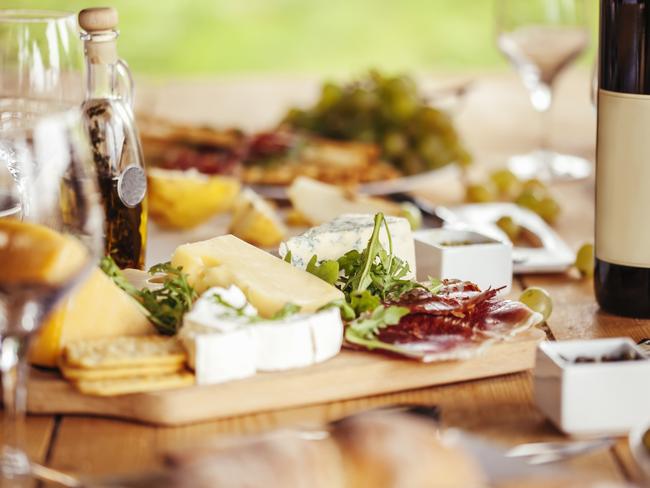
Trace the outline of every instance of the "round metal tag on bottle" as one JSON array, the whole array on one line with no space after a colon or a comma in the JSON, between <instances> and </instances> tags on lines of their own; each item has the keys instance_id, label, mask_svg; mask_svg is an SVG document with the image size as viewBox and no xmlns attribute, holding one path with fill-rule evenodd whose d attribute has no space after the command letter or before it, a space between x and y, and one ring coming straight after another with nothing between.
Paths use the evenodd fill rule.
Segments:
<instances>
[{"instance_id":1,"label":"round metal tag on bottle","mask_svg":"<svg viewBox=\"0 0 650 488\"><path fill-rule=\"evenodd\" d=\"M128 207L134 207L139 204L143 200L146 193L147 186L146 175L144 169L138 166L129 166L118 176L117 189L118 195L123 204Z\"/></svg>"}]
</instances>

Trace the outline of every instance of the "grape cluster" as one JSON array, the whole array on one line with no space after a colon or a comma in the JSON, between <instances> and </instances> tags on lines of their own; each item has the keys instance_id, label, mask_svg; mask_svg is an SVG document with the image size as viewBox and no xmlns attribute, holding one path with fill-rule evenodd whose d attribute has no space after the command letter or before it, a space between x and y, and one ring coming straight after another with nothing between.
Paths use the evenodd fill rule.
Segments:
<instances>
[{"instance_id":1,"label":"grape cluster","mask_svg":"<svg viewBox=\"0 0 650 488\"><path fill-rule=\"evenodd\" d=\"M283 122L291 128L338 140L351 140L376 144L381 150L382 158L388 161L405 174L416 174L454 162L464 165L471 163L471 156L463 146L448 114L431 106L419 95L415 82L409 76L387 76L371 70L366 76L345 84L327 82L322 85L320 98L314 107L304 110L290 109Z\"/></svg>"},{"instance_id":2,"label":"grape cluster","mask_svg":"<svg viewBox=\"0 0 650 488\"><path fill-rule=\"evenodd\" d=\"M509 170L501 169L492 173L486 182L470 184L466 187L466 200L470 202L479 203L498 201L511 201L536 213L549 223L555 222L561 210L559 204L549 193L547 186L537 179L521 180Z\"/></svg>"}]
</instances>

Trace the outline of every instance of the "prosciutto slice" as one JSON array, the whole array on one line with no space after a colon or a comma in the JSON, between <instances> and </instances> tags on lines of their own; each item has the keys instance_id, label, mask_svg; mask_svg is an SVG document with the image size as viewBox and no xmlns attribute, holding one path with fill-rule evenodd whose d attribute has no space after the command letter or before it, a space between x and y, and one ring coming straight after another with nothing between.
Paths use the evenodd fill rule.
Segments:
<instances>
[{"instance_id":1,"label":"prosciutto slice","mask_svg":"<svg viewBox=\"0 0 650 488\"><path fill-rule=\"evenodd\" d=\"M386 306L396 305L408 308L410 312L402 318L398 324L380 329L377 334L377 340L386 345L383 349L391 353L415 358L425 362L465 359L474 356L496 341L505 340L543 321L542 316L519 302L497 298L498 289L490 289L482 291L474 283L455 280L446 280L436 294L422 288L415 289L403 295L397 300L386 302Z\"/></svg>"}]
</instances>

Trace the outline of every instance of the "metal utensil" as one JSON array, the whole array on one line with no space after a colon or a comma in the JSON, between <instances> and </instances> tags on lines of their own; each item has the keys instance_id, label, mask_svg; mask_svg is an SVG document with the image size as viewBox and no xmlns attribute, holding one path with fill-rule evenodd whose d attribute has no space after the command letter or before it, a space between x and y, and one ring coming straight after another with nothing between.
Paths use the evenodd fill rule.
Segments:
<instances>
[{"instance_id":1,"label":"metal utensil","mask_svg":"<svg viewBox=\"0 0 650 488\"><path fill-rule=\"evenodd\" d=\"M443 221L436 212L435 206L423 199L407 193L395 193L388 196L389 200L399 203L409 202L419 209L423 217L423 228L435 228L442 227Z\"/></svg>"},{"instance_id":2,"label":"metal utensil","mask_svg":"<svg viewBox=\"0 0 650 488\"><path fill-rule=\"evenodd\" d=\"M560 461L594 451L610 447L614 444L615 440L611 438L600 438L591 440L561 441L530 443L521 444L511 449L504 454L511 458L524 458L527 463L531 465L545 464Z\"/></svg>"}]
</instances>

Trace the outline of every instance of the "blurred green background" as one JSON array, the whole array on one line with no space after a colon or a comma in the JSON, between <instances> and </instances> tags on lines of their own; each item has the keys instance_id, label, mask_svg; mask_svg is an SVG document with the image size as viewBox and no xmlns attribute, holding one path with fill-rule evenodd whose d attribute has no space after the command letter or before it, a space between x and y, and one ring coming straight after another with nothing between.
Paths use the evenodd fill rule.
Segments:
<instances>
[{"instance_id":1,"label":"blurred green background","mask_svg":"<svg viewBox=\"0 0 650 488\"><path fill-rule=\"evenodd\" d=\"M495 48L492 0L145 0L96 1L92 0L1 0L2 8L49 8L75 11L87 6L113 5L119 10L121 31L120 52L137 74L160 75L199 75L223 73L285 72L334 75L360 71L372 66L393 71L410 70L462 71L503 69L507 64Z\"/></svg>"}]
</instances>

